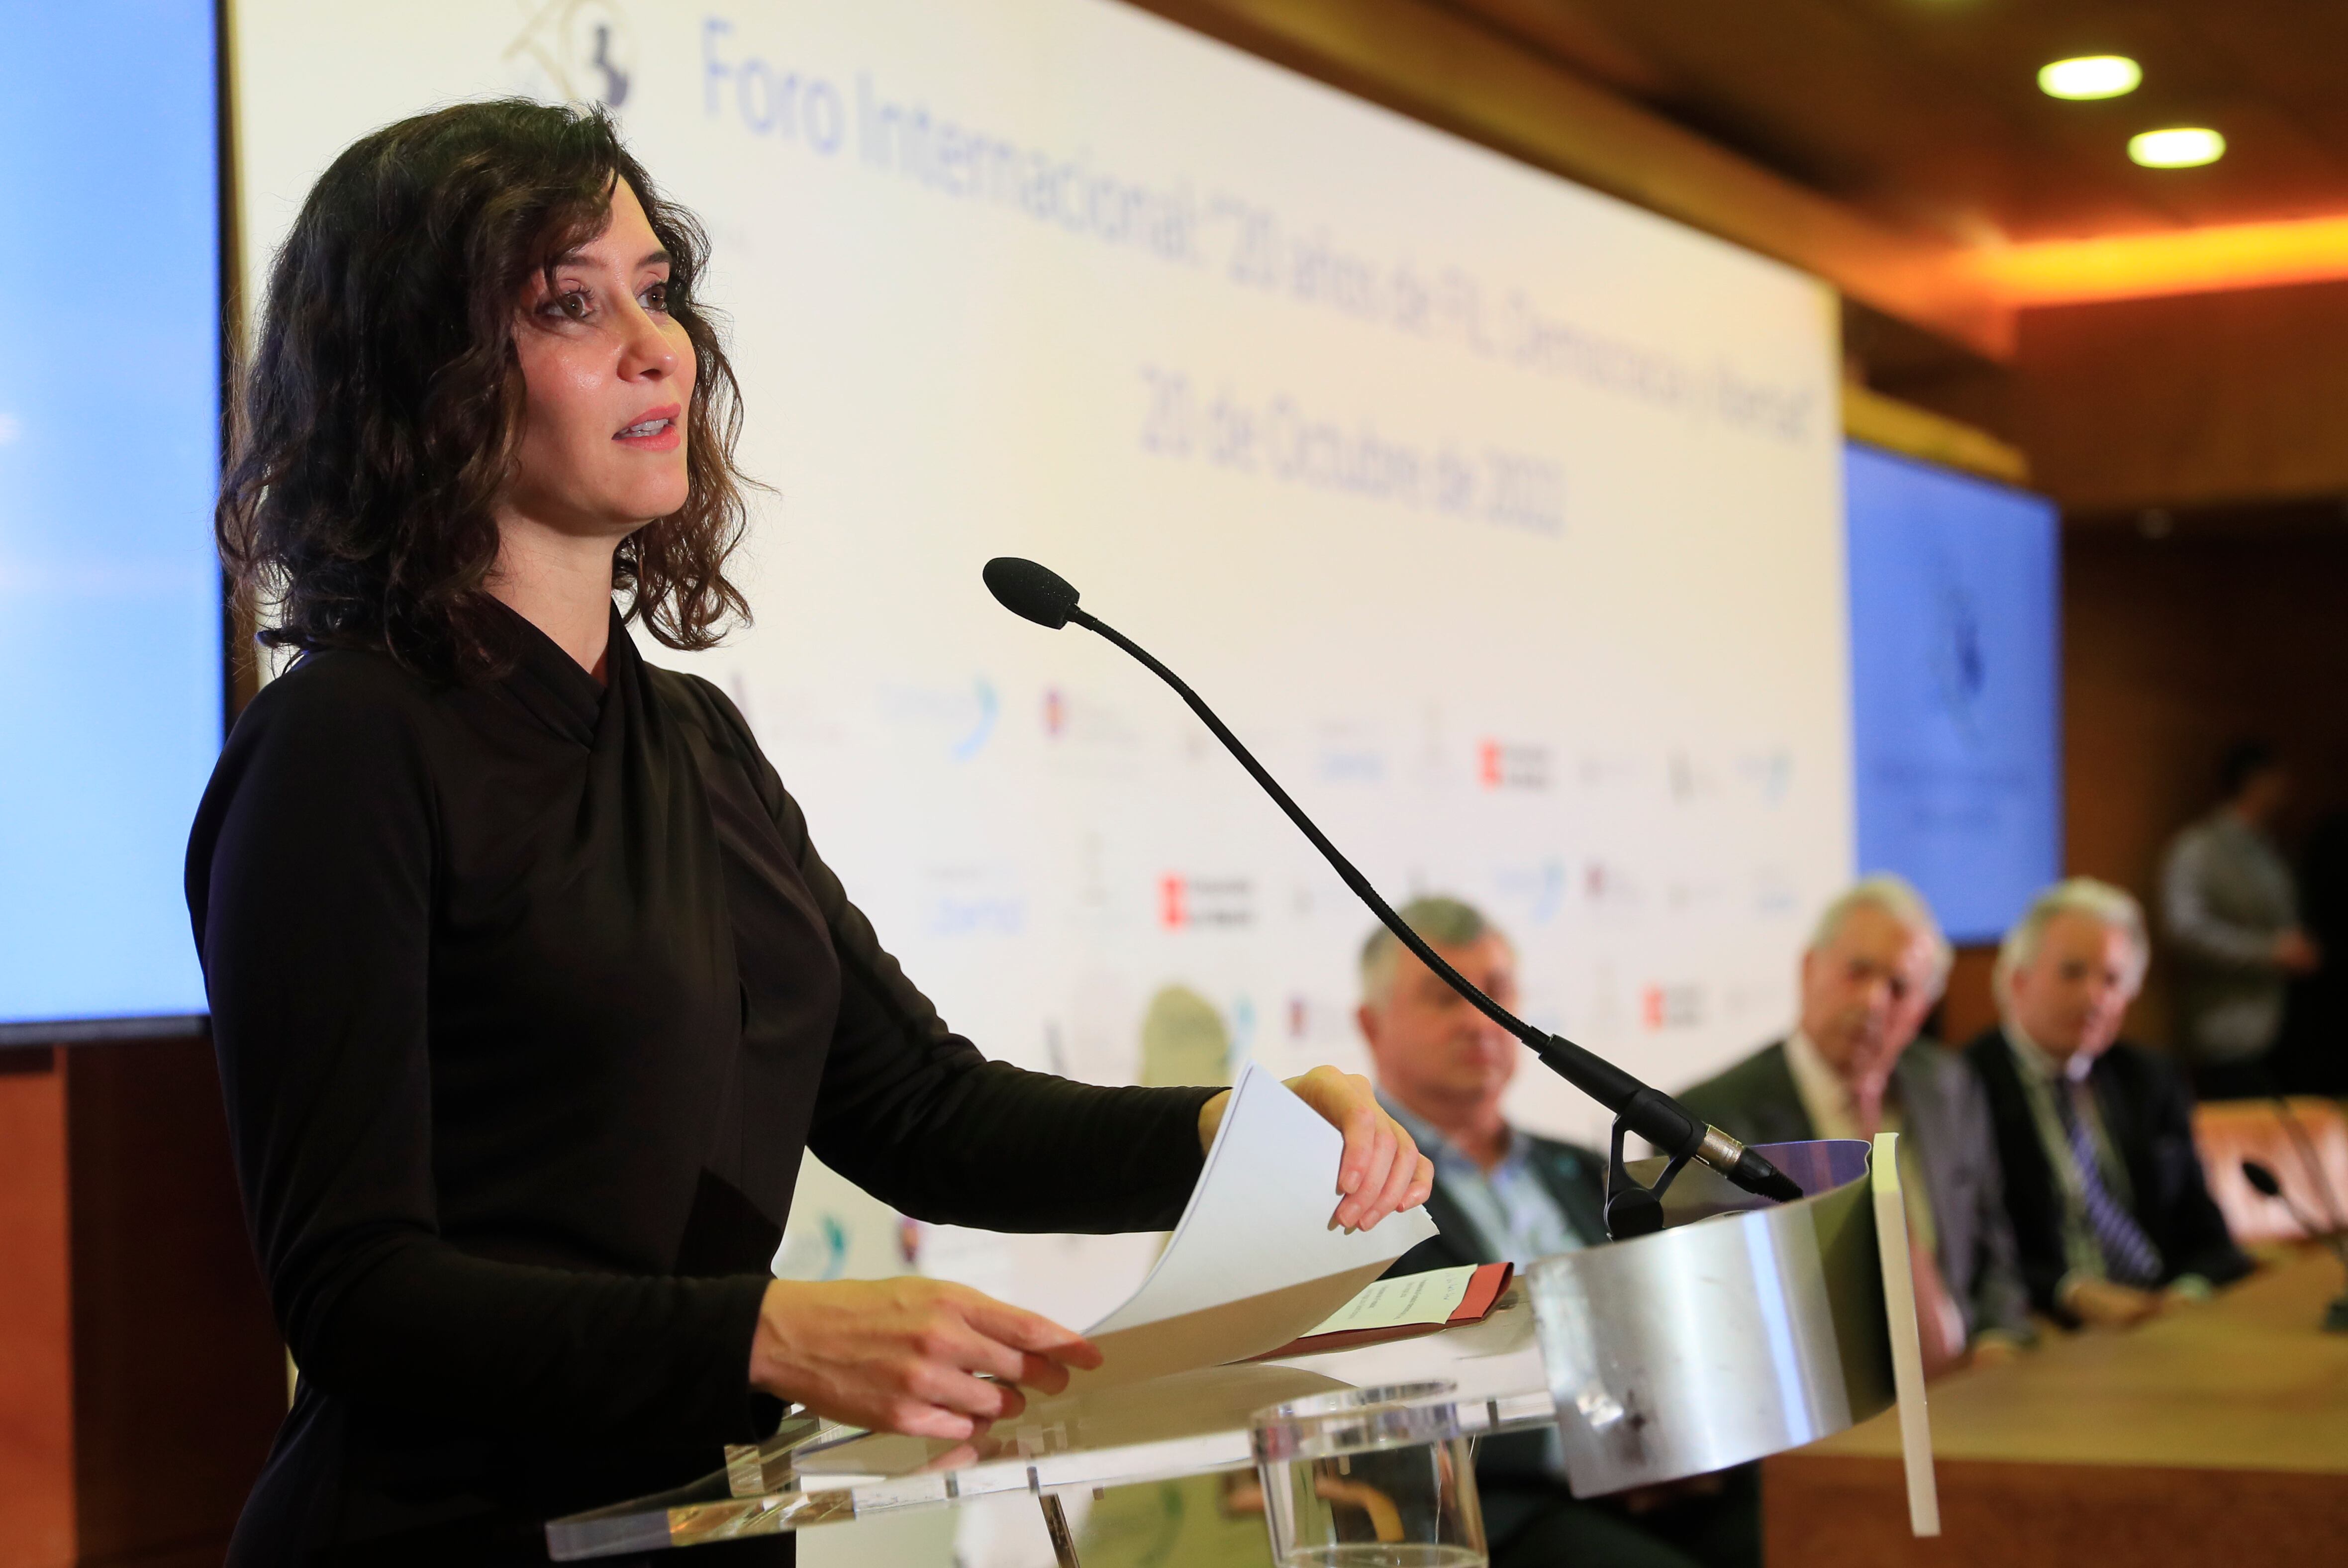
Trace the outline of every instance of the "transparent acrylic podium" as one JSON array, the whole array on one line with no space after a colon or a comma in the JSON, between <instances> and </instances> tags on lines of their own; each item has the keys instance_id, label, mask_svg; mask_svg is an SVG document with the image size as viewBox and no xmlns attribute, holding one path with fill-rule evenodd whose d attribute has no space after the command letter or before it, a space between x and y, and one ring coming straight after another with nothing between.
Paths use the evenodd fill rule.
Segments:
<instances>
[{"instance_id":1,"label":"transparent acrylic podium","mask_svg":"<svg viewBox=\"0 0 2348 1568\"><path fill-rule=\"evenodd\" d=\"M1427 1383L1310 1396L1260 1411L1253 1420L1252 1443L1272 1561L1282 1568L1484 1568L1488 1557L1473 1460L1473 1440L1449 1383Z\"/></svg>"},{"instance_id":2,"label":"transparent acrylic podium","mask_svg":"<svg viewBox=\"0 0 2348 1568\"><path fill-rule=\"evenodd\" d=\"M1873 1416L1900 1398L1917 1531L1935 1531L1906 1236L1891 1137L1874 1145L1845 1140L1766 1146L1765 1151L1807 1194L1790 1204L1753 1199L1693 1165L1668 1191L1663 1232L1536 1262L1486 1320L1419 1337L1278 1361L1213 1367L1090 1394L1035 1400L1024 1413L964 1443L869 1433L796 1416L763 1444L729 1450L726 1468L690 1486L555 1521L546 1527L551 1555L565 1562L740 1539L1019 1491L1036 1497L1065 1568L1077 1562L1058 1498L1067 1492L1256 1468L1259 1416L1356 1391L1441 1384L1448 1441L1556 1424L1572 1490L1584 1497L1700 1474L1803 1445Z\"/></svg>"}]
</instances>

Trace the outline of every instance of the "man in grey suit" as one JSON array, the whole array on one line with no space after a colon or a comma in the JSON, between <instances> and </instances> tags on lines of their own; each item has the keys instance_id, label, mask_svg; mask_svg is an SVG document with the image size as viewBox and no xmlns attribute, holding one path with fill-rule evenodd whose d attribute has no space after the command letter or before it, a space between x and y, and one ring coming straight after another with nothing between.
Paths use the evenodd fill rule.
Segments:
<instances>
[{"instance_id":1,"label":"man in grey suit","mask_svg":"<svg viewBox=\"0 0 2348 1568\"><path fill-rule=\"evenodd\" d=\"M1800 961L1800 1017L1792 1035L1677 1097L1689 1110L1743 1141L1763 1143L1899 1133L1927 1372L2003 1356L2034 1337L2015 1242L2004 1202L1993 1125L1982 1087L1963 1058L1933 1041L1911 1047L1946 981L1952 953L1923 898L1902 879L1879 874L1856 884L1825 911Z\"/></svg>"}]
</instances>

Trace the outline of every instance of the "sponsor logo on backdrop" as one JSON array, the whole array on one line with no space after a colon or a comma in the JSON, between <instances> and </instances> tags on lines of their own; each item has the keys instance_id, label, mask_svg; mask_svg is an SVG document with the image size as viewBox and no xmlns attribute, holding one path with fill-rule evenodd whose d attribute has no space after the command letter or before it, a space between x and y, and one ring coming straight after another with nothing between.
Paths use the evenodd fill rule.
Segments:
<instances>
[{"instance_id":1,"label":"sponsor logo on backdrop","mask_svg":"<svg viewBox=\"0 0 2348 1568\"><path fill-rule=\"evenodd\" d=\"M1685 750L1675 750L1669 756L1668 773L1670 794L1675 804L1688 805L1717 796L1720 791L1720 781L1713 768Z\"/></svg>"},{"instance_id":2,"label":"sponsor logo on backdrop","mask_svg":"<svg viewBox=\"0 0 2348 1568\"><path fill-rule=\"evenodd\" d=\"M1478 780L1487 790L1515 790L1545 791L1550 788L1553 766L1548 747L1487 738L1478 744L1477 755Z\"/></svg>"},{"instance_id":3,"label":"sponsor logo on backdrop","mask_svg":"<svg viewBox=\"0 0 2348 1568\"><path fill-rule=\"evenodd\" d=\"M794 1228L785 1239L771 1264L771 1272L778 1277L798 1281L822 1282L839 1279L844 1271L850 1244L850 1233L845 1222L836 1214L823 1213L804 1228Z\"/></svg>"},{"instance_id":4,"label":"sponsor logo on backdrop","mask_svg":"<svg viewBox=\"0 0 2348 1568\"><path fill-rule=\"evenodd\" d=\"M1787 994L1787 986L1782 982L1745 979L1727 982L1720 988L1719 1017L1723 1023L1735 1023L1756 1017L1766 1018L1774 1022L1782 1011Z\"/></svg>"},{"instance_id":5,"label":"sponsor logo on backdrop","mask_svg":"<svg viewBox=\"0 0 2348 1568\"><path fill-rule=\"evenodd\" d=\"M1586 861L1581 878L1583 901L1593 911L1623 912L1635 908L1640 902L1639 888L1625 869L1619 864L1596 859Z\"/></svg>"},{"instance_id":6,"label":"sponsor logo on backdrop","mask_svg":"<svg viewBox=\"0 0 2348 1568\"><path fill-rule=\"evenodd\" d=\"M1718 905L1727 894L1727 886L1715 879L1699 876L1671 879L1665 885L1663 903L1666 909L1674 914L1682 914Z\"/></svg>"},{"instance_id":7,"label":"sponsor logo on backdrop","mask_svg":"<svg viewBox=\"0 0 2348 1568\"><path fill-rule=\"evenodd\" d=\"M1789 793L1795 762L1790 751L1781 747L1768 750L1739 756L1735 764L1735 774L1756 791L1763 804L1771 807L1782 805Z\"/></svg>"},{"instance_id":8,"label":"sponsor logo on backdrop","mask_svg":"<svg viewBox=\"0 0 2348 1568\"><path fill-rule=\"evenodd\" d=\"M1561 913L1572 883L1566 862L1560 857L1550 857L1530 865L1503 866L1495 872L1494 884L1500 902L1521 911L1526 923L1534 925L1548 924Z\"/></svg>"},{"instance_id":9,"label":"sponsor logo on backdrop","mask_svg":"<svg viewBox=\"0 0 2348 1568\"><path fill-rule=\"evenodd\" d=\"M1129 750L1138 745L1140 737L1118 708L1091 694L1056 686L1044 688L1040 711L1043 731L1047 740L1070 746Z\"/></svg>"},{"instance_id":10,"label":"sponsor logo on backdrop","mask_svg":"<svg viewBox=\"0 0 2348 1568\"><path fill-rule=\"evenodd\" d=\"M633 87L635 50L633 31L621 9L610 0L553 0L539 7L503 57L517 87L536 96L572 102L594 102L617 112L626 105Z\"/></svg>"},{"instance_id":11,"label":"sponsor logo on backdrop","mask_svg":"<svg viewBox=\"0 0 2348 1568\"><path fill-rule=\"evenodd\" d=\"M1596 790L1617 787L1627 788L1636 785L1641 773L1642 764L1635 757L1584 753L1578 758L1575 768L1576 781L1584 789Z\"/></svg>"},{"instance_id":12,"label":"sponsor logo on backdrop","mask_svg":"<svg viewBox=\"0 0 2348 1568\"><path fill-rule=\"evenodd\" d=\"M1764 865L1754 870L1751 880L1751 907L1753 914L1762 919L1783 917L1797 912L1800 900L1797 881L1788 869L1778 865Z\"/></svg>"},{"instance_id":13,"label":"sponsor logo on backdrop","mask_svg":"<svg viewBox=\"0 0 2348 1568\"><path fill-rule=\"evenodd\" d=\"M1326 782L1377 784L1385 781L1390 769L1387 756L1373 727L1339 722L1321 725L1318 741L1317 773Z\"/></svg>"},{"instance_id":14,"label":"sponsor logo on backdrop","mask_svg":"<svg viewBox=\"0 0 2348 1568\"><path fill-rule=\"evenodd\" d=\"M983 676L974 680L974 694L977 708L970 727L953 746L952 752L956 760L967 760L977 753L992 734L999 716L999 699L993 685Z\"/></svg>"},{"instance_id":15,"label":"sponsor logo on backdrop","mask_svg":"<svg viewBox=\"0 0 2348 1568\"><path fill-rule=\"evenodd\" d=\"M979 675L963 689L897 685L882 686L876 696L880 717L893 727L921 739L925 745L939 745L953 760L964 763L977 756L993 736L1000 715L1000 696L990 680Z\"/></svg>"},{"instance_id":16,"label":"sponsor logo on backdrop","mask_svg":"<svg viewBox=\"0 0 2348 1568\"><path fill-rule=\"evenodd\" d=\"M1018 935L1027 925L1027 902L1015 870L1008 865L932 865L922 870L925 897L924 933L938 939Z\"/></svg>"},{"instance_id":17,"label":"sponsor logo on backdrop","mask_svg":"<svg viewBox=\"0 0 2348 1568\"><path fill-rule=\"evenodd\" d=\"M1692 982L1650 984L1643 990L1641 1001L1641 1023L1649 1032L1697 1027L1704 1022L1704 990L1701 985Z\"/></svg>"},{"instance_id":18,"label":"sponsor logo on backdrop","mask_svg":"<svg viewBox=\"0 0 2348 1568\"><path fill-rule=\"evenodd\" d=\"M1248 878L1168 873L1159 878L1159 923L1166 930L1247 928L1256 923L1256 897L1253 884Z\"/></svg>"}]
</instances>

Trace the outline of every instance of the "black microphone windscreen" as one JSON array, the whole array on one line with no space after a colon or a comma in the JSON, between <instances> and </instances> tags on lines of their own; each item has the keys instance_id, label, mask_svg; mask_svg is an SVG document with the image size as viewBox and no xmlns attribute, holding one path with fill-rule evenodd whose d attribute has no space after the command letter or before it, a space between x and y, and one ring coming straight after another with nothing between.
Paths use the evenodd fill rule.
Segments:
<instances>
[{"instance_id":1,"label":"black microphone windscreen","mask_svg":"<svg viewBox=\"0 0 2348 1568\"><path fill-rule=\"evenodd\" d=\"M1038 563L1020 558L1000 557L988 561L982 574L989 590L1004 606L1026 619L1051 629L1063 628L1078 603L1078 591L1060 576Z\"/></svg>"},{"instance_id":2,"label":"black microphone windscreen","mask_svg":"<svg viewBox=\"0 0 2348 1568\"><path fill-rule=\"evenodd\" d=\"M2274 1198L2281 1196L2281 1184L2273 1172L2260 1161L2245 1159L2240 1163L2240 1168L2245 1178L2254 1189L2266 1197Z\"/></svg>"}]
</instances>

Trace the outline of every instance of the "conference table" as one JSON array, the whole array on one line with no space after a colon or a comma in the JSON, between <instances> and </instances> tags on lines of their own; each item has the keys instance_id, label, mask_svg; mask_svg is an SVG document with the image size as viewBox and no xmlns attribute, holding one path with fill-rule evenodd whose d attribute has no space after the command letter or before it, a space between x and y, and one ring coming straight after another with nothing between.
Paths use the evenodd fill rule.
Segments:
<instances>
[{"instance_id":1,"label":"conference table","mask_svg":"<svg viewBox=\"0 0 2348 1568\"><path fill-rule=\"evenodd\" d=\"M2137 1330L2065 1335L2007 1364L1956 1374L1931 1386L1930 1403L1944 1533L1919 1540L1909 1532L1896 1420L1890 1414L1764 1463L1767 1562L1812 1568L1916 1564L2081 1564L2348 1563L2348 1335L2321 1331L2325 1305L2343 1289L2342 1265L2325 1250L2266 1253L2260 1272L2208 1302L2178 1308Z\"/></svg>"}]
</instances>

